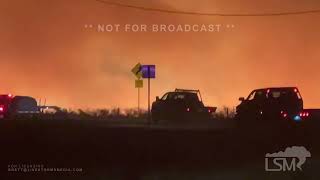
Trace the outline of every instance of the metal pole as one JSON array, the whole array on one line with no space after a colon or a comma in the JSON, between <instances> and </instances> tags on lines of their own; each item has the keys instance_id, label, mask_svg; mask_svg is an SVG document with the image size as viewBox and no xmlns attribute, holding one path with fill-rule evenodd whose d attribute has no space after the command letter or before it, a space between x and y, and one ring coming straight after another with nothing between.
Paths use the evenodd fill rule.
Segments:
<instances>
[{"instance_id":1,"label":"metal pole","mask_svg":"<svg viewBox=\"0 0 320 180\"><path fill-rule=\"evenodd\" d=\"M150 110L150 66L148 66L148 123L152 124L151 123Z\"/></svg>"},{"instance_id":2,"label":"metal pole","mask_svg":"<svg viewBox=\"0 0 320 180\"><path fill-rule=\"evenodd\" d=\"M138 117L140 117L140 89L138 86Z\"/></svg>"}]
</instances>

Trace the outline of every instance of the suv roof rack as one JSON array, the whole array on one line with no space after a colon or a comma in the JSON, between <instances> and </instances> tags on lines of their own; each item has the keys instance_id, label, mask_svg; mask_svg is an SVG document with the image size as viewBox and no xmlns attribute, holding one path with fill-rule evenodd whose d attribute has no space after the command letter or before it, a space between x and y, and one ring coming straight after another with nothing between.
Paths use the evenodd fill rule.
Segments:
<instances>
[{"instance_id":1,"label":"suv roof rack","mask_svg":"<svg viewBox=\"0 0 320 180\"><path fill-rule=\"evenodd\" d=\"M180 89L176 88L175 91L176 92L184 92L195 93L199 94L199 97L202 103L202 97L200 91L201 90L196 90L184 89Z\"/></svg>"},{"instance_id":2,"label":"suv roof rack","mask_svg":"<svg viewBox=\"0 0 320 180\"><path fill-rule=\"evenodd\" d=\"M196 93L201 92L199 90L195 90L185 89L180 89L176 88L175 91L176 92L191 92Z\"/></svg>"}]
</instances>

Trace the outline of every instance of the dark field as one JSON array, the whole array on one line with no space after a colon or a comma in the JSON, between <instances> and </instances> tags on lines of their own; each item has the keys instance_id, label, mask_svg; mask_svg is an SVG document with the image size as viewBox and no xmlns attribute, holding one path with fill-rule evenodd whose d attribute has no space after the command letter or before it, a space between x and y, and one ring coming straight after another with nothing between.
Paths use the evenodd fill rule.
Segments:
<instances>
[{"instance_id":1,"label":"dark field","mask_svg":"<svg viewBox=\"0 0 320 180\"><path fill-rule=\"evenodd\" d=\"M317 169L320 165L319 161L320 147L319 138L320 132L319 124L314 120L302 126L276 127L269 125L257 126L253 128L239 129L234 126L233 120L183 124L145 125L147 124L130 125L120 124L111 124L103 121L73 120L21 120L17 121L0 121L1 163L1 174L19 176L35 176L55 179L54 176L82 179L206 179L319 179L320 175ZM287 146L300 146L304 146L310 151L312 155L303 166L303 171L291 172L264 172L264 158L266 153L284 151ZM56 168L82 168L82 172L8 172L9 164L33 164Z\"/></svg>"}]
</instances>

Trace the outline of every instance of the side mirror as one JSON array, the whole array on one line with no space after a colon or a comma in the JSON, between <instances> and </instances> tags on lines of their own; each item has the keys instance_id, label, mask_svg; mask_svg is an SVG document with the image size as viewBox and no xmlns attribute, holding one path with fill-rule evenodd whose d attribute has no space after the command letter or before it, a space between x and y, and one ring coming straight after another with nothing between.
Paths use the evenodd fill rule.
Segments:
<instances>
[{"instance_id":1,"label":"side mirror","mask_svg":"<svg viewBox=\"0 0 320 180\"><path fill-rule=\"evenodd\" d=\"M240 101L245 101L245 98L244 97L240 97L239 100Z\"/></svg>"},{"instance_id":2,"label":"side mirror","mask_svg":"<svg viewBox=\"0 0 320 180\"><path fill-rule=\"evenodd\" d=\"M160 100L158 95L157 97L156 95L156 101L159 101Z\"/></svg>"}]
</instances>

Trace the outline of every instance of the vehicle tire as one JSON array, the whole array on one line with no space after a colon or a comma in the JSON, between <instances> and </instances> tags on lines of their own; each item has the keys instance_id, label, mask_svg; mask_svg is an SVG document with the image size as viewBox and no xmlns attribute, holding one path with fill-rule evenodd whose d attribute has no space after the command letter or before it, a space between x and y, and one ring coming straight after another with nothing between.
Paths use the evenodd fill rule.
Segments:
<instances>
[{"instance_id":1,"label":"vehicle tire","mask_svg":"<svg viewBox=\"0 0 320 180\"><path fill-rule=\"evenodd\" d=\"M247 115L241 114L236 114L235 119L236 123L236 127L239 129L244 130L249 130L254 129L258 127L259 123L260 122L258 117L254 116Z\"/></svg>"},{"instance_id":2,"label":"vehicle tire","mask_svg":"<svg viewBox=\"0 0 320 180\"><path fill-rule=\"evenodd\" d=\"M152 119L152 123L157 124L158 124L160 120L160 116L159 113L157 113L153 112L151 117Z\"/></svg>"},{"instance_id":3,"label":"vehicle tire","mask_svg":"<svg viewBox=\"0 0 320 180\"><path fill-rule=\"evenodd\" d=\"M236 128L240 130L242 130L246 128L247 128L247 123L245 122L245 118L241 116L236 116L235 119L236 123L234 124L236 124Z\"/></svg>"}]
</instances>

